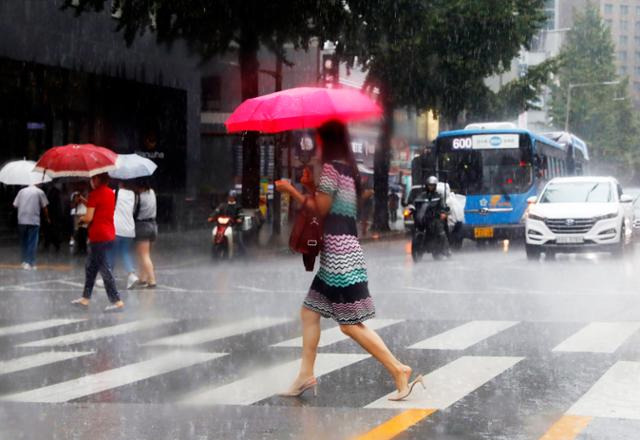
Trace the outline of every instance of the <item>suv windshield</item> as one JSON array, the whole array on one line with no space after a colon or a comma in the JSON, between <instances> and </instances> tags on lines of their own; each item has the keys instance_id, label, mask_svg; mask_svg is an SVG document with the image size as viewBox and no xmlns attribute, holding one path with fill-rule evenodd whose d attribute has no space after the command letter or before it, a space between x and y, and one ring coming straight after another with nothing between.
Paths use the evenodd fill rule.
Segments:
<instances>
[{"instance_id":1,"label":"suv windshield","mask_svg":"<svg viewBox=\"0 0 640 440\"><path fill-rule=\"evenodd\" d=\"M613 201L612 185L608 182L563 182L561 183L550 183L540 198L540 203L609 203Z\"/></svg>"}]
</instances>

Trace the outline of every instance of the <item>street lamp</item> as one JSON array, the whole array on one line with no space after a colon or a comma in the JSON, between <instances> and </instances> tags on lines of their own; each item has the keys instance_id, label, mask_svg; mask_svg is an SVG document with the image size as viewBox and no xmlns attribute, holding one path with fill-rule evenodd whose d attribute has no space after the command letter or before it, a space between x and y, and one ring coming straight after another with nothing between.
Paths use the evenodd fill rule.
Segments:
<instances>
[{"instance_id":1,"label":"street lamp","mask_svg":"<svg viewBox=\"0 0 640 440\"><path fill-rule=\"evenodd\" d=\"M564 131L569 133L569 120L571 100L571 93L572 89L580 87L599 86L616 85L620 84L620 81L613 81L595 82L585 83L569 84L566 108L565 123Z\"/></svg>"}]
</instances>

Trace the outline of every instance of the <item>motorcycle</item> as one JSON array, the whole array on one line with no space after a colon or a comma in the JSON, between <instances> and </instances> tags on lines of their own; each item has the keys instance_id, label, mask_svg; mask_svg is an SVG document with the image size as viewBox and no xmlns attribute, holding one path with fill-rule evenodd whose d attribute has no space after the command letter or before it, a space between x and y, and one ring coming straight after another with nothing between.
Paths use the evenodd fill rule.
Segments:
<instances>
[{"instance_id":1,"label":"motorcycle","mask_svg":"<svg viewBox=\"0 0 640 440\"><path fill-rule=\"evenodd\" d=\"M435 260L439 260L446 255L446 238L443 219L441 220L438 208L438 201L432 201L424 199L416 199L413 204L407 207L414 219L414 226L412 230L412 239L411 250L413 261L418 263L422 258L424 253L431 253Z\"/></svg>"},{"instance_id":2,"label":"motorcycle","mask_svg":"<svg viewBox=\"0 0 640 440\"><path fill-rule=\"evenodd\" d=\"M215 259L232 259L235 253L234 240L234 223L242 223L242 219L235 219L227 215L218 215L213 217L209 217L208 221L215 223L212 232L212 257Z\"/></svg>"}]
</instances>

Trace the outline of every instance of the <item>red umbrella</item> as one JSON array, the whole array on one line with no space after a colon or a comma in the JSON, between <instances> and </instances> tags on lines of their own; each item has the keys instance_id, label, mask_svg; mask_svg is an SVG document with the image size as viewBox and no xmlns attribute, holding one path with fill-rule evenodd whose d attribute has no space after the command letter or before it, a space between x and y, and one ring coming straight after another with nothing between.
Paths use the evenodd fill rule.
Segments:
<instances>
[{"instance_id":1,"label":"red umbrella","mask_svg":"<svg viewBox=\"0 0 640 440\"><path fill-rule=\"evenodd\" d=\"M228 132L255 131L270 133L292 130L318 127L328 120L337 119L343 122L379 117L382 113L380 106L363 93L357 90L344 88L332 89L308 87L298 87L246 100L235 110L225 123Z\"/></svg>"},{"instance_id":2,"label":"red umbrella","mask_svg":"<svg viewBox=\"0 0 640 440\"><path fill-rule=\"evenodd\" d=\"M52 177L65 177L69 176L82 177L90 177L116 169L117 154L109 149L91 144L69 144L69 145L54 147L46 151L38 161L33 171L45 172Z\"/></svg>"}]
</instances>

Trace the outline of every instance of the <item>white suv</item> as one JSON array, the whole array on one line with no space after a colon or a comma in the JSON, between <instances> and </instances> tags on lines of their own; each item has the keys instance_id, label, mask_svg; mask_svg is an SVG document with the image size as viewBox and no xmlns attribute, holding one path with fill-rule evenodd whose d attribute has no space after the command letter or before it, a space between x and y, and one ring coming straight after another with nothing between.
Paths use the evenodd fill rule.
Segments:
<instances>
[{"instance_id":1,"label":"white suv","mask_svg":"<svg viewBox=\"0 0 640 440\"><path fill-rule=\"evenodd\" d=\"M528 259L537 260L543 251L548 259L558 253L566 253L596 251L607 251L619 256L623 254L626 247L631 244L633 210L631 197L624 194L617 180L611 177L564 177L552 179L545 187L539 197L530 198L525 222L526 250Z\"/></svg>"}]
</instances>

